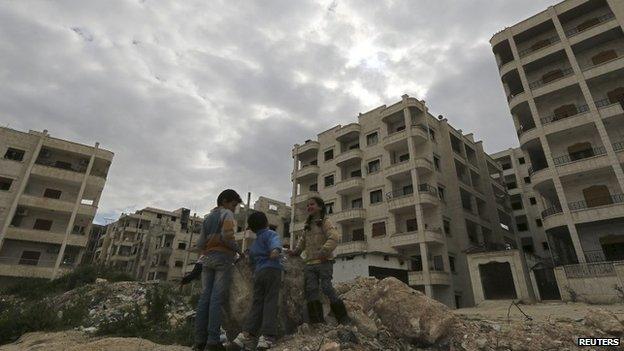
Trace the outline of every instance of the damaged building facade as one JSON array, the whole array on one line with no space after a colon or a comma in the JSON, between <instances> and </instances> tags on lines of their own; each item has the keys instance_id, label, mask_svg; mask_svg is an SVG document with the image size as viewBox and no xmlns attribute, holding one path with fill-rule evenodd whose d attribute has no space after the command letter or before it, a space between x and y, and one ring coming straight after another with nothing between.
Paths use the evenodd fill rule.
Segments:
<instances>
[{"instance_id":1,"label":"damaged building facade","mask_svg":"<svg viewBox=\"0 0 624 351\"><path fill-rule=\"evenodd\" d=\"M482 143L452 127L445 118L431 116L424 101L404 95L402 100L390 106L382 106L358 116L358 122L332 128L319 134L317 139L293 147L292 230L291 245L295 244L304 227L306 205L311 196L320 196L326 203L329 217L337 227L342 238L336 251L337 259L334 268L334 281L346 281L358 276L395 277L452 307L472 306L475 302L471 279L468 256L485 252L500 251L517 252L513 220L500 166L483 151ZM515 290L510 293L519 298L528 294L524 277L520 277ZM493 285L497 279L498 268L494 267L494 274L484 273ZM518 274L524 274L521 266Z\"/></svg>"},{"instance_id":2,"label":"damaged building facade","mask_svg":"<svg viewBox=\"0 0 624 351\"><path fill-rule=\"evenodd\" d=\"M0 233L0 277L54 278L80 264L86 250L88 238L113 157L113 152L100 148L97 142L94 147L52 137L46 132L31 131L27 133L7 128L0 128Z\"/></svg>"},{"instance_id":3,"label":"damaged building facade","mask_svg":"<svg viewBox=\"0 0 624 351\"><path fill-rule=\"evenodd\" d=\"M624 2L617 0L566 0L494 35L491 41L492 46L520 144L520 149L528 167L528 174L548 247L559 291L564 300L576 298L590 302L612 302L617 300L624 280L624 231L624 173L622 167L624 160L624 25Z\"/></svg>"}]
</instances>

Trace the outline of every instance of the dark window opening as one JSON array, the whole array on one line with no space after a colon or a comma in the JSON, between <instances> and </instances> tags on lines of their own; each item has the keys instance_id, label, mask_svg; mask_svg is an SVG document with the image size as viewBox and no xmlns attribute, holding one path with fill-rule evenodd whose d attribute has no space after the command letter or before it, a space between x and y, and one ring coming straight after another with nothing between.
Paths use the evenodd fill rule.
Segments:
<instances>
[{"instance_id":1,"label":"dark window opening","mask_svg":"<svg viewBox=\"0 0 624 351\"><path fill-rule=\"evenodd\" d=\"M369 134L366 137L368 147L369 146L374 145L378 143L378 133L376 132Z\"/></svg>"},{"instance_id":2,"label":"dark window opening","mask_svg":"<svg viewBox=\"0 0 624 351\"><path fill-rule=\"evenodd\" d=\"M41 253L36 251L23 251L19 262L20 265L31 265L36 266L38 263Z\"/></svg>"},{"instance_id":3,"label":"dark window opening","mask_svg":"<svg viewBox=\"0 0 624 351\"><path fill-rule=\"evenodd\" d=\"M324 152L324 160L327 161L332 160L334 157L333 149L331 149Z\"/></svg>"},{"instance_id":4,"label":"dark window opening","mask_svg":"<svg viewBox=\"0 0 624 351\"><path fill-rule=\"evenodd\" d=\"M331 176L326 176L324 179L324 183L325 187L329 187L334 185L334 175L329 175Z\"/></svg>"},{"instance_id":5,"label":"dark window opening","mask_svg":"<svg viewBox=\"0 0 624 351\"><path fill-rule=\"evenodd\" d=\"M383 201L382 192L382 190L377 190L370 192L370 203L372 204L379 203Z\"/></svg>"},{"instance_id":6,"label":"dark window opening","mask_svg":"<svg viewBox=\"0 0 624 351\"><path fill-rule=\"evenodd\" d=\"M17 161L22 161L26 152L23 150L12 148L8 148L4 156L4 159L7 159Z\"/></svg>"},{"instance_id":7,"label":"dark window opening","mask_svg":"<svg viewBox=\"0 0 624 351\"><path fill-rule=\"evenodd\" d=\"M59 190L51 189L47 188L49 189L45 189L43 196L43 197L55 199L60 199L61 195L62 192Z\"/></svg>"},{"instance_id":8,"label":"dark window opening","mask_svg":"<svg viewBox=\"0 0 624 351\"><path fill-rule=\"evenodd\" d=\"M48 231L51 229L52 225L53 222L51 220L41 219L36 219L35 223L34 224L33 229L37 230L41 230Z\"/></svg>"},{"instance_id":9,"label":"dark window opening","mask_svg":"<svg viewBox=\"0 0 624 351\"><path fill-rule=\"evenodd\" d=\"M0 177L0 190L5 191L9 191L11 187L13 180L13 179L2 177Z\"/></svg>"},{"instance_id":10,"label":"dark window opening","mask_svg":"<svg viewBox=\"0 0 624 351\"><path fill-rule=\"evenodd\" d=\"M384 236L386 235L386 229L385 222L378 222L372 224L372 235L373 237Z\"/></svg>"}]
</instances>

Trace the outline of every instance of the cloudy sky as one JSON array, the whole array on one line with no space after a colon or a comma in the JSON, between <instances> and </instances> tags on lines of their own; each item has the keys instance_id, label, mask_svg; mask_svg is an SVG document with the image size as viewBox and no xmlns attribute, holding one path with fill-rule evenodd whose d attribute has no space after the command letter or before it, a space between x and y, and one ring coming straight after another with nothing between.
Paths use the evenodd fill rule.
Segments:
<instances>
[{"instance_id":1,"label":"cloudy sky","mask_svg":"<svg viewBox=\"0 0 624 351\"><path fill-rule=\"evenodd\" d=\"M453 125L483 140L488 153L518 145L489 43L492 34L538 12L559 0L424 0L314 1L310 0L248 1L175 1L153 0L50 1L4 0L0 3L0 124L23 131L48 129L53 136L89 144L96 142L116 153L98 213L98 222L148 205L172 210L184 206L202 214L212 206L220 189L231 187L243 194L251 190L253 199L261 194L288 202L290 194L291 146L334 126L355 121L358 113L398 101L403 93L426 100L433 115L443 114Z\"/></svg>"}]
</instances>

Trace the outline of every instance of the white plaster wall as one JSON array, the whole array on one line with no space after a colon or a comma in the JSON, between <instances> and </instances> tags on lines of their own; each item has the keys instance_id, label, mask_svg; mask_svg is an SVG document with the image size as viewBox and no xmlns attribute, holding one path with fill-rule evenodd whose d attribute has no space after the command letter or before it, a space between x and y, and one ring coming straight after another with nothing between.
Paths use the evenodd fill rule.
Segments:
<instances>
[{"instance_id":1,"label":"white plaster wall","mask_svg":"<svg viewBox=\"0 0 624 351\"><path fill-rule=\"evenodd\" d=\"M359 276L362 277L368 277L369 266L383 267L385 268L402 269L407 270L409 267L409 263L405 262L401 266L397 258L393 257L389 257L389 261L385 261L382 255L367 254L365 258L363 255L356 256L351 260L347 260L343 258L338 258L334 265L334 282L343 282L355 279Z\"/></svg>"}]
</instances>

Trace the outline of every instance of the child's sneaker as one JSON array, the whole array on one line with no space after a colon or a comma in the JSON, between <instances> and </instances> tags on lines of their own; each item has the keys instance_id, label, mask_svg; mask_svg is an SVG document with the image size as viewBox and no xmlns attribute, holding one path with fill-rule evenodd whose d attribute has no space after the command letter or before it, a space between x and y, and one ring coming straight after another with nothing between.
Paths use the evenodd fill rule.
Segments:
<instances>
[{"instance_id":1,"label":"child's sneaker","mask_svg":"<svg viewBox=\"0 0 624 351\"><path fill-rule=\"evenodd\" d=\"M245 350L252 349L253 347L254 338L250 335L242 332L237 335L237 337L232 341L232 345L239 350Z\"/></svg>"},{"instance_id":2,"label":"child's sneaker","mask_svg":"<svg viewBox=\"0 0 624 351\"><path fill-rule=\"evenodd\" d=\"M257 348L257 350L267 350L271 348L275 345L276 341L274 337L267 336L261 335L258 341Z\"/></svg>"}]
</instances>

